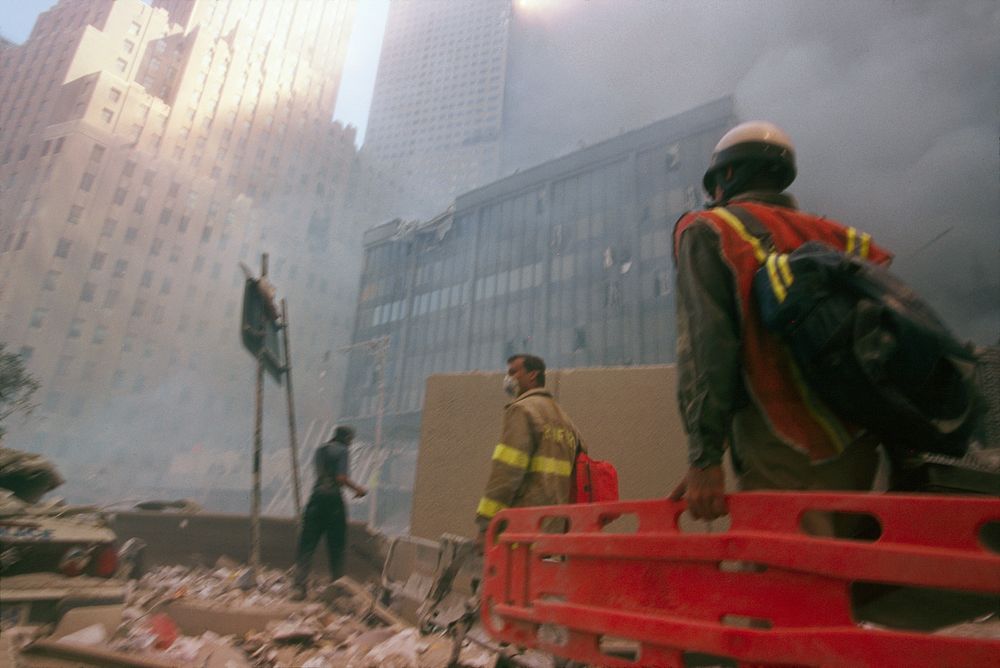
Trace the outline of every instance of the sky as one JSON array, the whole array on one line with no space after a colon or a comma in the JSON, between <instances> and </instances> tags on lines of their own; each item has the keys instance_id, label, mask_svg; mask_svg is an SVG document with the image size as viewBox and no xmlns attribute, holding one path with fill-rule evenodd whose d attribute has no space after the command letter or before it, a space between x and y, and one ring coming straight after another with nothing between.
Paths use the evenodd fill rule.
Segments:
<instances>
[{"instance_id":1,"label":"sky","mask_svg":"<svg viewBox=\"0 0 1000 668\"><path fill-rule=\"evenodd\" d=\"M346 57L344 75L333 119L358 128L357 141L359 146L363 143L386 19L390 0L362 0L359 4L354 28ZM17 43L23 43L28 37L38 15L56 4L58 0L0 0L0 35Z\"/></svg>"}]
</instances>

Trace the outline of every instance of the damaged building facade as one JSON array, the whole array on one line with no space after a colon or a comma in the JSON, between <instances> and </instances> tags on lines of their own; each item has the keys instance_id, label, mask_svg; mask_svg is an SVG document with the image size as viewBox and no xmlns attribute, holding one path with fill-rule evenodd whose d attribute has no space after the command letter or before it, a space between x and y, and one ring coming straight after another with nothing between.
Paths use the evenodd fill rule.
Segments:
<instances>
[{"instance_id":1,"label":"damaged building facade","mask_svg":"<svg viewBox=\"0 0 1000 668\"><path fill-rule=\"evenodd\" d=\"M387 516L408 509L426 378L433 373L502 369L507 356L521 351L539 354L551 368L657 364L674 361L675 338L671 235L674 221L686 210L703 204L700 182L705 156L734 119L732 98L724 98L510 176L459 196L451 209L426 222L391 221L368 231L342 415L362 425L380 421L389 453L379 477ZM385 355L375 354L385 344Z\"/></svg>"}]
</instances>

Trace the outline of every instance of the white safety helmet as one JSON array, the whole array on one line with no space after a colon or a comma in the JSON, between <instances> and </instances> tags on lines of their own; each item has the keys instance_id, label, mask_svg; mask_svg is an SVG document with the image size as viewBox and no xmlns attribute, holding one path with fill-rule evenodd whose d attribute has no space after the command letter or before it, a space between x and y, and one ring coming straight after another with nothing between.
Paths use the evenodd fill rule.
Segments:
<instances>
[{"instance_id":1,"label":"white safety helmet","mask_svg":"<svg viewBox=\"0 0 1000 668\"><path fill-rule=\"evenodd\" d=\"M755 175L763 169L774 173L777 190L783 190L794 181L796 174L794 147L788 135L775 124L765 121L749 121L735 126L722 137L716 146L711 157L709 166L703 178L703 184L708 194L713 195L717 183L727 190L724 199L736 193L727 192L741 185L752 175L745 174L734 182L717 182L719 172L727 167L733 167L736 171L741 164L751 166Z\"/></svg>"}]
</instances>

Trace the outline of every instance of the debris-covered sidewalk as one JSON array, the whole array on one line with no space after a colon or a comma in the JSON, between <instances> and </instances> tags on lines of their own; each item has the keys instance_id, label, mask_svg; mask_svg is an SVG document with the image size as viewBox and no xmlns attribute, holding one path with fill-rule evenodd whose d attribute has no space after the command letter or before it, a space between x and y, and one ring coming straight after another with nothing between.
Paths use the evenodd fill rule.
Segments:
<instances>
[{"instance_id":1,"label":"debris-covered sidewalk","mask_svg":"<svg viewBox=\"0 0 1000 668\"><path fill-rule=\"evenodd\" d=\"M50 635L24 628L8 629L6 643L16 665L28 668L70 665L121 666L204 666L208 668L272 667L427 668L448 666L453 647L451 638L443 634L424 635L375 599L375 591L346 577L334 582L314 582L308 602L290 601L291 582L283 571L261 570L255 578L252 571L222 558L214 569L175 567L162 567L129 584L125 605L84 607L68 611ZM495 664L497 653L467 640L459 658L459 665L486 668Z\"/></svg>"}]
</instances>

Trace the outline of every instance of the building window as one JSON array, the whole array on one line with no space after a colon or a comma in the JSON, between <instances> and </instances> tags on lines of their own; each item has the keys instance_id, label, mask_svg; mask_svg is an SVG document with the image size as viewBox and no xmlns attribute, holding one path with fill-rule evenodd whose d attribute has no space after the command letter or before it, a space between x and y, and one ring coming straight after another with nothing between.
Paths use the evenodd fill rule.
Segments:
<instances>
[{"instance_id":1,"label":"building window","mask_svg":"<svg viewBox=\"0 0 1000 668\"><path fill-rule=\"evenodd\" d=\"M143 315L145 306L145 300L141 298L137 298L135 302L132 309L131 314L132 317L140 317Z\"/></svg>"},{"instance_id":2,"label":"building window","mask_svg":"<svg viewBox=\"0 0 1000 668\"><path fill-rule=\"evenodd\" d=\"M90 267L91 270L98 271L102 269L104 265L106 258L106 253L100 251L96 251L92 257L92 261Z\"/></svg>"},{"instance_id":3,"label":"building window","mask_svg":"<svg viewBox=\"0 0 1000 668\"><path fill-rule=\"evenodd\" d=\"M111 218L107 218L104 222L102 227L101 236L107 237L111 237L113 234L117 225L117 220Z\"/></svg>"},{"instance_id":4,"label":"building window","mask_svg":"<svg viewBox=\"0 0 1000 668\"><path fill-rule=\"evenodd\" d=\"M105 108L101 110L101 117L106 123L110 123L114 115L112 110Z\"/></svg>"},{"instance_id":5,"label":"building window","mask_svg":"<svg viewBox=\"0 0 1000 668\"><path fill-rule=\"evenodd\" d=\"M185 232L189 226L190 218L189 216L182 216L180 219L178 229L181 233Z\"/></svg>"},{"instance_id":6,"label":"building window","mask_svg":"<svg viewBox=\"0 0 1000 668\"><path fill-rule=\"evenodd\" d=\"M108 309L112 309L116 304L119 293L118 289L110 288L106 294L105 299L103 304L103 308Z\"/></svg>"},{"instance_id":7,"label":"building window","mask_svg":"<svg viewBox=\"0 0 1000 668\"><path fill-rule=\"evenodd\" d=\"M180 185L177 181L172 181L168 189L167 196L170 197L174 197L177 195Z\"/></svg>"},{"instance_id":8,"label":"building window","mask_svg":"<svg viewBox=\"0 0 1000 668\"><path fill-rule=\"evenodd\" d=\"M126 244L133 244L137 237L138 230L135 226L131 226L127 228L124 239Z\"/></svg>"},{"instance_id":9,"label":"building window","mask_svg":"<svg viewBox=\"0 0 1000 668\"><path fill-rule=\"evenodd\" d=\"M109 99L113 102L118 102L121 97L122 93L119 89L115 88L111 88L108 95Z\"/></svg>"},{"instance_id":10,"label":"building window","mask_svg":"<svg viewBox=\"0 0 1000 668\"><path fill-rule=\"evenodd\" d=\"M42 286L45 291L54 291L57 285L58 279L62 272L55 270L49 270L44 278Z\"/></svg>"},{"instance_id":11,"label":"building window","mask_svg":"<svg viewBox=\"0 0 1000 668\"><path fill-rule=\"evenodd\" d=\"M70 209L69 214L67 218L67 223L72 224L78 224L82 216L84 209L82 206L76 205L72 205Z\"/></svg>"},{"instance_id":12,"label":"building window","mask_svg":"<svg viewBox=\"0 0 1000 668\"><path fill-rule=\"evenodd\" d=\"M67 258L70 251L71 241L65 238L60 238L57 245L54 255L60 258Z\"/></svg>"},{"instance_id":13,"label":"building window","mask_svg":"<svg viewBox=\"0 0 1000 668\"><path fill-rule=\"evenodd\" d=\"M163 242L162 239L155 238L151 246L150 251L150 255L154 256L158 256L161 251Z\"/></svg>"},{"instance_id":14,"label":"building window","mask_svg":"<svg viewBox=\"0 0 1000 668\"><path fill-rule=\"evenodd\" d=\"M138 197L135 201L133 209L135 213L142 214L144 210L146 202L146 198L142 197Z\"/></svg>"},{"instance_id":15,"label":"building window","mask_svg":"<svg viewBox=\"0 0 1000 668\"><path fill-rule=\"evenodd\" d=\"M134 41L128 40L124 40L123 45L123 49L126 53L130 54L134 51L135 45Z\"/></svg>"},{"instance_id":16,"label":"building window","mask_svg":"<svg viewBox=\"0 0 1000 668\"><path fill-rule=\"evenodd\" d=\"M123 204L126 198L127 194L127 189L123 187L118 187L115 192L113 199L114 204L119 206Z\"/></svg>"},{"instance_id":17,"label":"building window","mask_svg":"<svg viewBox=\"0 0 1000 668\"><path fill-rule=\"evenodd\" d=\"M141 31L141 25L135 22L131 22L128 31L129 35L138 36Z\"/></svg>"},{"instance_id":18,"label":"building window","mask_svg":"<svg viewBox=\"0 0 1000 668\"><path fill-rule=\"evenodd\" d=\"M90 157L90 162L99 162L102 158L105 152L105 147L98 144L94 144Z\"/></svg>"},{"instance_id":19,"label":"building window","mask_svg":"<svg viewBox=\"0 0 1000 668\"><path fill-rule=\"evenodd\" d=\"M161 211L159 218L159 224L164 225L168 224L171 218L172 214L172 209L166 208Z\"/></svg>"},{"instance_id":20,"label":"building window","mask_svg":"<svg viewBox=\"0 0 1000 668\"><path fill-rule=\"evenodd\" d=\"M51 140L46 140L43 144L43 148L40 156L44 156L48 154L51 144Z\"/></svg>"},{"instance_id":21,"label":"building window","mask_svg":"<svg viewBox=\"0 0 1000 668\"><path fill-rule=\"evenodd\" d=\"M102 325L97 325L95 328L92 340L92 344L99 344L103 343L106 339L107 333L107 328Z\"/></svg>"},{"instance_id":22,"label":"building window","mask_svg":"<svg viewBox=\"0 0 1000 668\"><path fill-rule=\"evenodd\" d=\"M129 261L121 259L121 260L116 261L115 267L113 273L113 277L118 278L123 278L127 270L128 262Z\"/></svg>"},{"instance_id":23,"label":"building window","mask_svg":"<svg viewBox=\"0 0 1000 668\"><path fill-rule=\"evenodd\" d=\"M203 230L201 238L201 242L204 243L208 242L210 239L212 234L212 230L211 226L206 226Z\"/></svg>"},{"instance_id":24,"label":"building window","mask_svg":"<svg viewBox=\"0 0 1000 668\"><path fill-rule=\"evenodd\" d=\"M127 177L131 177L134 172L136 166L136 162L132 160L127 160L123 166L122 175Z\"/></svg>"},{"instance_id":25,"label":"building window","mask_svg":"<svg viewBox=\"0 0 1000 668\"><path fill-rule=\"evenodd\" d=\"M95 178L94 173L86 172L82 175L79 187L80 190L86 192L90 192Z\"/></svg>"},{"instance_id":26,"label":"building window","mask_svg":"<svg viewBox=\"0 0 1000 668\"><path fill-rule=\"evenodd\" d=\"M48 309L43 307L37 307L32 313L29 323L29 327L36 329L40 328L43 326L45 318Z\"/></svg>"},{"instance_id":27,"label":"building window","mask_svg":"<svg viewBox=\"0 0 1000 668\"><path fill-rule=\"evenodd\" d=\"M94 284L88 281L83 284L81 292L80 301L89 303L93 301L95 292L95 288Z\"/></svg>"},{"instance_id":28,"label":"building window","mask_svg":"<svg viewBox=\"0 0 1000 668\"><path fill-rule=\"evenodd\" d=\"M53 154L57 154L60 152L64 142L65 137L60 137L56 139L56 141L53 150Z\"/></svg>"},{"instance_id":29,"label":"building window","mask_svg":"<svg viewBox=\"0 0 1000 668\"><path fill-rule=\"evenodd\" d=\"M151 286L153 277L153 272L149 270L145 270L141 278L141 287L147 288Z\"/></svg>"},{"instance_id":30,"label":"building window","mask_svg":"<svg viewBox=\"0 0 1000 668\"><path fill-rule=\"evenodd\" d=\"M80 338L81 332L84 322L84 320L80 318L73 318L68 332L68 338Z\"/></svg>"},{"instance_id":31,"label":"building window","mask_svg":"<svg viewBox=\"0 0 1000 668\"><path fill-rule=\"evenodd\" d=\"M172 282L170 277L165 277L161 285L160 294L163 295L167 295L171 292Z\"/></svg>"}]
</instances>

